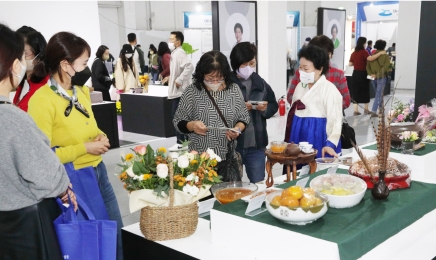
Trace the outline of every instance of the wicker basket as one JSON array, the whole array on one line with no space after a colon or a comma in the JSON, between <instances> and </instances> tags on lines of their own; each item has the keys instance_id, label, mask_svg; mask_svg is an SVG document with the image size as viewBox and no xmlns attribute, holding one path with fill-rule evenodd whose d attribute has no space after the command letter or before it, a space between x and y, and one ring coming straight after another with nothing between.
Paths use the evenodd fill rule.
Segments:
<instances>
[{"instance_id":1,"label":"wicker basket","mask_svg":"<svg viewBox=\"0 0 436 260\"><path fill-rule=\"evenodd\" d=\"M140 222L140 229L146 239L154 241L159 241L183 238L192 235L196 230L198 222L198 206L197 201L191 204L179 206L173 206L174 202L173 175L173 166L170 160L169 165L170 182L169 203L169 207L150 207L148 206L141 209Z\"/></svg>"}]
</instances>

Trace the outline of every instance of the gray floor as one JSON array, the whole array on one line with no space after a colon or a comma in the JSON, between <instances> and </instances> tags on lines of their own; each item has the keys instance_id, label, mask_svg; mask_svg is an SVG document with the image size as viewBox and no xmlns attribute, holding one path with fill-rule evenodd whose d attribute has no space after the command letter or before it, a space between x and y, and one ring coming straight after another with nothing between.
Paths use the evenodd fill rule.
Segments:
<instances>
[{"instance_id":1,"label":"gray floor","mask_svg":"<svg viewBox=\"0 0 436 260\"><path fill-rule=\"evenodd\" d=\"M169 138L163 138L136 134L122 131L122 125L119 123L120 133L120 139L127 142L119 148L112 149L103 156L108 172L110 181L117 197L123 221L125 226L135 223L139 221L139 212L130 213L129 208L129 196L127 191L123 187L116 175L119 171L116 164L120 162L120 157L130 152L130 150L138 144L149 144L154 149L161 147L172 147L175 143L175 137ZM351 105L345 112L347 120L354 129L356 133L356 139L358 146L375 140L371 125L370 118L368 115L353 116L353 108ZM277 115L267 121L268 125L268 133L270 141L283 140L284 130L286 123L286 117L281 117ZM397 90L395 96L403 102L408 102L414 95L414 91L401 90ZM282 166L276 164L273 169L273 173L276 177L282 173ZM344 154L351 152L348 150L344 150ZM390 109L390 102L386 107ZM385 95L385 100L390 97ZM370 105L371 108L373 100L372 98ZM151 122L143 122L146 123L153 123Z\"/></svg>"}]
</instances>

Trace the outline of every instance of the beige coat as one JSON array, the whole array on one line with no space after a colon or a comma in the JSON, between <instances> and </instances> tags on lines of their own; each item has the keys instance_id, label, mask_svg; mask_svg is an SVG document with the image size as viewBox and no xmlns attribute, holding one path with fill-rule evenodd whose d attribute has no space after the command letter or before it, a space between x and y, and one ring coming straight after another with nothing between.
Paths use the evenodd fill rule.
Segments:
<instances>
[{"instance_id":1,"label":"beige coat","mask_svg":"<svg viewBox=\"0 0 436 260\"><path fill-rule=\"evenodd\" d=\"M133 89L141 86L141 85L138 79L139 79L139 75L135 65L135 62L133 60L133 73L129 66L128 65L128 70L125 72L122 67L122 62L120 58L117 59L116 65L114 75L115 73L115 80L116 88L126 93L132 93L131 89ZM119 96L117 96L117 100L119 100Z\"/></svg>"}]
</instances>

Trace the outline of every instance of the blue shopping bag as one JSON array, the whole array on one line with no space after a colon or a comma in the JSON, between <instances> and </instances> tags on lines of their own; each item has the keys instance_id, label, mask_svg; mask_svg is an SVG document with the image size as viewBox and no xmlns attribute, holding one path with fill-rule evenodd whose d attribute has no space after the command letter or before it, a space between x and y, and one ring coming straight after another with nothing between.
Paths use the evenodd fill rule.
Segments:
<instances>
[{"instance_id":1,"label":"blue shopping bag","mask_svg":"<svg viewBox=\"0 0 436 260\"><path fill-rule=\"evenodd\" d=\"M106 220L96 220L93 214L83 200L76 194L76 198L80 209L84 212L86 220L79 220L77 216L77 212L74 212L73 206L66 208L58 197L57 201L61 208L63 213L53 222L60 246L64 259L93 260L116 260L117 234L117 225L116 221Z\"/></svg>"},{"instance_id":2,"label":"blue shopping bag","mask_svg":"<svg viewBox=\"0 0 436 260\"><path fill-rule=\"evenodd\" d=\"M97 179L93 167L91 166L76 170L72 162L64 164L65 169L67 173L76 195L79 195L89 208L97 220L109 220L109 218L102 196L99 188ZM85 219L84 213L80 210L78 214L78 219L81 220ZM52 149L54 152L57 147L53 147Z\"/></svg>"}]
</instances>

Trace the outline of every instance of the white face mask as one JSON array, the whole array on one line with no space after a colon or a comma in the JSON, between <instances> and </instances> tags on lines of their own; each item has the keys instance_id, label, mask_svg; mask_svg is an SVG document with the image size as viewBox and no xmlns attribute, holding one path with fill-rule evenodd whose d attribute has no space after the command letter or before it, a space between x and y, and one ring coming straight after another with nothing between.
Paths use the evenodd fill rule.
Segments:
<instances>
[{"instance_id":1,"label":"white face mask","mask_svg":"<svg viewBox=\"0 0 436 260\"><path fill-rule=\"evenodd\" d=\"M173 51L175 48L174 43L170 42L168 42L168 46L171 51Z\"/></svg>"},{"instance_id":2,"label":"white face mask","mask_svg":"<svg viewBox=\"0 0 436 260\"><path fill-rule=\"evenodd\" d=\"M299 70L300 76L300 82L304 84L308 84L316 82L315 81L315 72L310 72L308 73L301 70Z\"/></svg>"},{"instance_id":3,"label":"white face mask","mask_svg":"<svg viewBox=\"0 0 436 260\"><path fill-rule=\"evenodd\" d=\"M131 58L132 56L132 54L130 53L128 53L126 54L125 55L126 58Z\"/></svg>"},{"instance_id":4,"label":"white face mask","mask_svg":"<svg viewBox=\"0 0 436 260\"><path fill-rule=\"evenodd\" d=\"M219 82L215 84L211 83L208 83L208 82L204 80L204 84L210 89L214 92L218 91L218 90L222 84L222 82Z\"/></svg>"},{"instance_id":5,"label":"white face mask","mask_svg":"<svg viewBox=\"0 0 436 260\"><path fill-rule=\"evenodd\" d=\"M18 77L18 82L17 86L13 87L12 91L13 90L14 91L18 85L22 80L23 79L26 72L26 66L23 66L21 62L19 60L20 67L21 65L21 70L18 75L14 72L12 71L13 74Z\"/></svg>"},{"instance_id":6,"label":"white face mask","mask_svg":"<svg viewBox=\"0 0 436 260\"><path fill-rule=\"evenodd\" d=\"M26 70L27 72L32 71L33 71L34 65L33 66L33 61L38 57L40 53L39 53L31 60L26 60L26 66L27 64Z\"/></svg>"}]
</instances>

